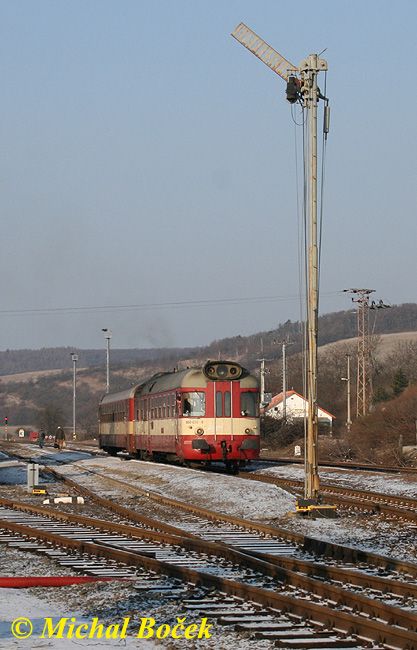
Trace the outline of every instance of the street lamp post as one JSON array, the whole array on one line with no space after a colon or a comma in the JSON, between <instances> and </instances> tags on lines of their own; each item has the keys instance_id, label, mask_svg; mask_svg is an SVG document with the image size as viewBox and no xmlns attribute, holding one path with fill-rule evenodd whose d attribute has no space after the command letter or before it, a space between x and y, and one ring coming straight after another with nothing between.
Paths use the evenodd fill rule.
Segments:
<instances>
[{"instance_id":1,"label":"street lamp post","mask_svg":"<svg viewBox=\"0 0 417 650\"><path fill-rule=\"evenodd\" d=\"M347 376L340 379L346 382L347 388L347 414L346 427L348 432L350 432L351 424L352 424L351 417L351 408L350 385L350 355L346 355L347 359Z\"/></svg>"},{"instance_id":2,"label":"street lamp post","mask_svg":"<svg viewBox=\"0 0 417 650\"><path fill-rule=\"evenodd\" d=\"M71 353L71 357L73 364L73 435L72 433L73 440L76 440L76 366L78 359L78 355L74 353Z\"/></svg>"},{"instance_id":3,"label":"street lamp post","mask_svg":"<svg viewBox=\"0 0 417 650\"><path fill-rule=\"evenodd\" d=\"M104 333L106 341L106 394L108 394L110 389L110 340L112 336L111 330L107 328L102 328L102 332Z\"/></svg>"}]
</instances>

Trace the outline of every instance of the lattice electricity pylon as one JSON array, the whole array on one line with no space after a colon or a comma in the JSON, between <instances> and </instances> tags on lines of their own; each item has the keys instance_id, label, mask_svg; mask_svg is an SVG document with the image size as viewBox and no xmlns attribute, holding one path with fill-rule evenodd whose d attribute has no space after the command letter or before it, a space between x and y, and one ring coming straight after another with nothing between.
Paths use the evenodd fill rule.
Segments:
<instances>
[{"instance_id":1,"label":"lattice electricity pylon","mask_svg":"<svg viewBox=\"0 0 417 650\"><path fill-rule=\"evenodd\" d=\"M358 417L366 415L369 411L369 406L371 402L371 393L372 389L371 376L371 351L369 333L369 295L376 290L370 289L364 289L353 288L344 290L354 295L351 300L357 304L357 405L356 412Z\"/></svg>"}]
</instances>

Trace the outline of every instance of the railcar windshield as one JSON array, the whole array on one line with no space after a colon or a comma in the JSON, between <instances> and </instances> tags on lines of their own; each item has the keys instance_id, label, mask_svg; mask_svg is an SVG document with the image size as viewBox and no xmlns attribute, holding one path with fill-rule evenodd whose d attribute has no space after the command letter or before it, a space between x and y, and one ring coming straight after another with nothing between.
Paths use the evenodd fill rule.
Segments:
<instances>
[{"instance_id":1,"label":"railcar windshield","mask_svg":"<svg viewBox=\"0 0 417 650\"><path fill-rule=\"evenodd\" d=\"M191 391L193 392L185 393L183 394L182 407L182 412L184 416L204 416L206 412L206 397L204 392Z\"/></svg>"},{"instance_id":2,"label":"railcar windshield","mask_svg":"<svg viewBox=\"0 0 417 650\"><path fill-rule=\"evenodd\" d=\"M258 414L258 392L241 392L241 415L243 416L256 417Z\"/></svg>"}]
</instances>

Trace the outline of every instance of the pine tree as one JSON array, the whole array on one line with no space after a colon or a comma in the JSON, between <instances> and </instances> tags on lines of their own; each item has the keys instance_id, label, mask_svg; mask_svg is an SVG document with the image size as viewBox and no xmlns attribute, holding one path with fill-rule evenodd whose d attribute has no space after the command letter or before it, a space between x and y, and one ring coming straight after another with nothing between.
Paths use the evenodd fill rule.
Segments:
<instances>
[{"instance_id":1,"label":"pine tree","mask_svg":"<svg viewBox=\"0 0 417 650\"><path fill-rule=\"evenodd\" d=\"M394 396L400 395L408 385L408 380L405 374L401 368L399 368L394 375L393 379L392 388Z\"/></svg>"}]
</instances>

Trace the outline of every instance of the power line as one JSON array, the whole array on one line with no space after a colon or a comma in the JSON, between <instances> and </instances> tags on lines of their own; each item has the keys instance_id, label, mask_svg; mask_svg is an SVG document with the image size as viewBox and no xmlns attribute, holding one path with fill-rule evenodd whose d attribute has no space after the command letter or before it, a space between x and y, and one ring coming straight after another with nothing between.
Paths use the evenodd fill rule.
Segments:
<instances>
[{"instance_id":1,"label":"power line","mask_svg":"<svg viewBox=\"0 0 417 650\"><path fill-rule=\"evenodd\" d=\"M2 316L27 314L40 315L78 313L86 313L118 311L134 311L171 308L205 307L219 305L230 305L267 302L278 302L299 301L299 295L293 294L283 296L273 295L269 296L235 297L226 298L222 299L218 298L201 300L181 301L173 301L157 303L145 303L118 305L75 306L10 309L0 310ZM339 290L324 294L329 296L341 294Z\"/></svg>"}]
</instances>

